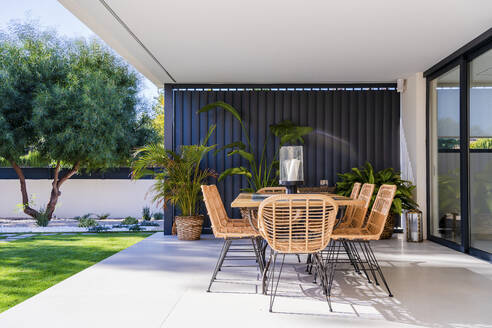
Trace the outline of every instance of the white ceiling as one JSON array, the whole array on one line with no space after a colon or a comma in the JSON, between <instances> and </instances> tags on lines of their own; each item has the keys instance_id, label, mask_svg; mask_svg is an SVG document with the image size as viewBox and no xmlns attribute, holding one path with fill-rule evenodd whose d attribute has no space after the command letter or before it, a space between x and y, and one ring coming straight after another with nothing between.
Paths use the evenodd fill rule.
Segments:
<instances>
[{"instance_id":1,"label":"white ceiling","mask_svg":"<svg viewBox=\"0 0 492 328\"><path fill-rule=\"evenodd\" d=\"M159 86L172 81L165 70L179 83L312 83L335 82L390 82L425 70L488 29L492 26L492 0L347 0L343 1L327 0L160 0L58 0L147 77ZM155 60L138 44L103 4L105 2L153 55Z\"/></svg>"}]
</instances>

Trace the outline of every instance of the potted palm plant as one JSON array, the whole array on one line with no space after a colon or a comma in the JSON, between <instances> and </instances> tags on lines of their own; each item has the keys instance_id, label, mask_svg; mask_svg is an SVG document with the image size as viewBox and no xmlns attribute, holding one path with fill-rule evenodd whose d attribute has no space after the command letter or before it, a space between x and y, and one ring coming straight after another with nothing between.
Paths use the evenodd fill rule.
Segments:
<instances>
[{"instance_id":1,"label":"potted palm plant","mask_svg":"<svg viewBox=\"0 0 492 328\"><path fill-rule=\"evenodd\" d=\"M132 167L132 179L139 179L145 176L154 176L155 182L149 191L153 194L153 201L159 204L163 204L164 208L169 204L177 207L180 215L175 217L173 224L173 231L176 231L179 240L199 240L205 216L199 214L199 203L201 199L201 185L207 182L209 177L216 177L216 173L212 170L207 168L200 168L201 162L205 155L214 149L217 145L207 146L208 139L216 128L214 124L209 130L205 139L198 145L182 145L177 152L165 149L163 143L148 145L136 150ZM156 172L150 168L157 168Z\"/></svg>"},{"instance_id":2,"label":"potted palm plant","mask_svg":"<svg viewBox=\"0 0 492 328\"><path fill-rule=\"evenodd\" d=\"M355 182L375 184L375 189L370 204L371 208L380 186L384 184L396 185L397 188L389 216L386 223L381 239L391 238L395 222L395 217L401 215L403 210L414 210L418 209L418 205L413 199L412 191L416 188L411 182L401 179L401 175L392 168L388 168L375 172L372 165L368 162L361 168L354 168L349 172L338 175L342 179L336 185L337 194L349 196Z\"/></svg>"}]
</instances>

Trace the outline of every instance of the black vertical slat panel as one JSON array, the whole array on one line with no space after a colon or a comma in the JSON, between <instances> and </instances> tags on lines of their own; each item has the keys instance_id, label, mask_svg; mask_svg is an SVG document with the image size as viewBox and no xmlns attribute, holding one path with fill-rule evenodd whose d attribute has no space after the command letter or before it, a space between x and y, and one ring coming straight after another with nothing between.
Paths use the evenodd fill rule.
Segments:
<instances>
[{"instance_id":1,"label":"black vertical slat panel","mask_svg":"<svg viewBox=\"0 0 492 328\"><path fill-rule=\"evenodd\" d=\"M349 120L349 164L350 167L358 166L358 156L357 152L358 146L358 113L357 109L358 103L358 91L350 91L349 94L350 103Z\"/></svg>"},{"instance_id":2,"label":"black vertical slat panel","mask_svg":"<svg viewBox=\"0 0 492 328\"><path fill-rule=\"evenodd\" d=\"M188 125L188 128L183 128L183 144L184 144L188 145L193 143L192 136L193 124L193 120L194 114L192 114L192 104L191 100L192 94L190 91L184 91L183 94L183 122ZM190 126L191 124L191 129L189 128Z\"/></svg>"},{"instance_id":3,"label":"black vertical slat panel","mask_svg":"<svg viewBox=\"0 0 492 328\"><path fill-rule=\"evenodd\" d=\"M191 101L191 107L190 114L192 125L192 132L191 130L192 139L191 137L192 143L197 144L200 142L202 134L200 132L200 126L199 124L200 116L195 113L200 109L199 104L199 92L188 92L190 93Z\"/></svg>"},{"instance_id":4,"label":"black vertical slat panel","mask_svg":"<svg viewBox=\"0 0 492 328\"><path fill-rule=\"evenodd\" d=\"M392 120L391 124L392 128L392 144L391 148L392 154L392 160L391 162L393 167L399 171L401 169L400 156L400 109L401 111L400 104L400 93L392 92L391 96L392 100Z\"/></svg>"},{"instance_id":5,"label":"black vertical slat panel","mask_svg":"<svg viewBox=\"0 0 492 328\"><path fill-rule=\"evenodd\" d=\"M305 182L309 185L318 185L320 181L316 181L317 173L316 174L318 164L316 159L316 155L319 149L317 146L317 137L316 133L311 133L313 134L308 135L309 142L307 149L311 149L313 150L308 152L303 156L306 158L307 162L305 166L311 173L309 174L305 173ZM307 118L307 122L306 126L316 128L316 98L315 91L309 91L305 92L307 99L306 114Z\"/></svg>"},{"instance_id":6,"label":"black vertical slat panel","mask_svg":"<svg viewBox=\"0 0 492 328\"><path fill-rule=\"evenodd\" d=\"M208 114L206 113L200 113L202 114L197 114L199 117L199 135L200 137L204 136L208 132L209 126L211 126L208 121ZM198 107L201 108L207 104L207 98L208 92L200 91L201 92L197 92L198 96ZM205 167L209 167L211 166L210 162L210 158L211 154L209 153L206 157L203 162ZM210 145L215 144L209 140L208 145Z\"/></svg>"},{"instance_id":7,"label":"black vertical slat panel","mask_svg":"<svg viewBox=\"0 0 492 328\"><path fill-rule=\"evenodd\" d=\"M198 115L197 110L206 104L221 100L230 103L240 112L252 143L256 150L255 155L259 160L264 141L270 134L269 125L288 119L299 125L307 125L314 128L315 132L305 138L305 185L318 185L320 179L328 179L331 186L337 182L337 173L345 172L368 161L374 164L376 170L388 167L393 167L398 170L400 166L399 142L400 102L399 94L392 90L351 90L330 88L323 90L266 90L223 91L211 90L205 91L189 90L183 91L176 89L172 92L174 123L171 130L174 149L183 144L198 143L206 134L211 123L217 125L216 131L210 139L209 144L215 144L219 147L240 139L246 143L246 138L239 124L230 113L217 109ZM233 217L238 217L238 210L232 211L228 205L239 192L240 188L248 187L245 177L230 177L218 185L228 213ZM226 152L221 152L216 156L210 152L203 164L220 173L229 167L244 166L248 167L248 163L238 156L226 157ZM271 136L267 146L267 154L269 161L273 160L275 145L279 141ZM205 227L210 226L207 221Z\"/></svg>"},{"instance_id":8,"label":"black vertical slat panel","mask_svg":"<svg viewBox=\"0 0 492 328\"><path fill-rule=\"evenodd\" d=\"M224 127L223 125L224 133L224 145L228 144L233 138L233 116L228 113L224 112ZM231 202L230 195L234 193L233 186L233 182L234 178L224 179L224 188L223 190L224 194L223 198L227 199L227 204ZM224 101L229 104L233 104L233 92L228 91L224 93ZM225 156L224 170L233 167L233 158L229 156ZM229 213L230 216L233 213Z\"/></svg>"},{"instance_id":9,"label":"black vertical slat panel","mask_svg":"<svg viewBox=\"0 0 492 328\"><path fill-rule=\"evenodd\" d=\"M342 155L341 150L342 145L341 142L341 121L342 123L341 114L341 93L336 91L335 90L333 100L333 106L332 125L333 131L334 145L332 154L333 166L333 174L334 176L337 172L341 172L341 159Z\"/></svg>"},{"instance_id":10,"label":"black vertical slat panel","mask_svg":"<svg viewBox=\"0 0 492 328\"><path fill-rule=\"evenodd\" d=\"M358 92L358 124L359 136L357 152L358 154L358 161L357 165L358 167L362 166L365 160L367 153L365 145L366 141L366 121L367 117L365 92Z\"/></svg>"},{"instance_id":11,"label":"black vertical slat panel","mask_svg":"<svg viewBox=\"0 0 492 328\"><path fill-rule=\"evenodd\" d=\"M366 119L367 117L366 124L366 135L367 139L366 144L366 156L365 161L367 161L374 164L375 140L375 114L374 103L375 105L374 94L375 92L369 89L366 94Z\"/></svg>"},{"instance_id":12,"label":"black vertical slat panel","mask_svg":"<svg viewBox=\"0 0 492 328\"><path fill-rule=\"evenodd\" d=\"M316 122L313 128L315 129L314 134L316 141L315 149L316 157L316 178L324 179L325 173L325 157L324 155L326 151L325 138L321 132L324 126L324 100L323 93L319 91L316 91L314 96L316 97Z\"/></svg>"},{"instance_id":13,"label":"black vertical slat panel","mask_svg":"<svg viewBox=\"0 0 492 328\"><path fill-rule=\"evenodd\" d=\"M375 92L375 119L373 128L375 132L374 162L374 166L375 170L383 169L383 153L384 151L382 146L383 142L382 130L383 128L383 109L384 111L383 104L383 92Z\"/></svg>"},{"instance_id":14,"label":"black vertical slat panel","mask_svg":"<svg viewBox=\"0 0 492 328\"><path fill-rule=\"evenodd\" d=\"M383 167L388 167L391 163L391 145L392 141L391 139L392 135L391 130L392 130L391 121L392 112L391 111L391 97L389 91L384 91L384 95L383 99L384 105L383 130L383 156L384 160Z\"/></svg>"},{"instance_id":15,"label":"black vertical slat panel","mask_svg":"<svg viewBox=\"0 0 492 328\"><path fill-rule=\"evenodd\" d=\"M325 148L325 152L324 157L325 158L324 165L325 168L324 173L324 178L329 179L328 184L333 184L336 182L333 180L332 167L332 152L333 148L332 127L332 92L323 92L324 103L323 101L324 109L323 107L324 117L323 136Z\"/></svg>"},{"instance_id":16,"label":"black vertical slat panel","mask_svg":"<svg viewBox=\"0 0 492 328\"><path fill-rule=\"evenodd\" d=\"M183 111L184 113L183 104L183 92L179 91L175 91L175 105L176 109L175 114L175 131L174 129L175 136L174 134L175 145L173 145L177 148L181 145L183 144L183 130L184 126L183 119Z\"/></svg>"}]
</instances>

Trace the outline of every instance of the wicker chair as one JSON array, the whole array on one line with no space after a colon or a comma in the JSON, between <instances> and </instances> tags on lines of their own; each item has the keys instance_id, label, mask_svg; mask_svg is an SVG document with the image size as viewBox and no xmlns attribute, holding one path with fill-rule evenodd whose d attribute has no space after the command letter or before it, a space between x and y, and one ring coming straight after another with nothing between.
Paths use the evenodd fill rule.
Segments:
<instances>
[{"instance_id":1,"label":"wicker chair","mask_svg":"<svg viewBox=\"0 0 492 328\"><path fill-rule=\"evenodd\" d=\"M207 290L209 292L212 285L225 260L227 260L227 253L233 250L237 252L244 249L244 243L240 244L238 249L234 249L232 243L234 240L251 239L252 251L257 264L260 268L261 273L263 269L264 260L260 249L261 245L261 238L257 232L252 228L248 221L241 219L230 219L227 214L216 185L202 185L201 187L207 211L211 221L212 230L215 237L224 239L224 243ZM243 260L250 260L252 256L243 256ZM234 257L237 260L241 258L238 252ZM244 268L244 265L239 266ZM234 267L232 265L227 267Z\"/></svg>"},{"instance_id":2,"label":"wicker chair","mask_svg":"<svg viewBox=\"0 0 492 328\"><path fill-rule=\"evenodd\" d=\"M321 283L331 311L331 302L330 297L333 272L328 277L328 271L319 253L329 244L338 207L332 198L323 195L309 194L288 194L269 197L260 204L258 217L259 227L262 235L272 249L269 260L265 268L265 273L272 264L268 281L271 282L270 299L270 313L272 309L286 254L312 254L314 264L321 279ZM275 268L278 254L282 254L282 261L278 275L276 285L274 290Z\"/></svg>"},{"instance_id":3,"label":"wicker chair","mask_svg":"<svg viewBox=\"0 0 492 328\"><path fill-rule=\"evenodd\" d=\"M356 197L350 197L352 198L364 201L364 206L350 206L351 210L349 215L345 214L344 216L345 220L338 225L335 229L336 230L347 228L361 228L364 224L365 219L370 203L374 191L375 185L366 183L360 188L360 183L357 189L360 189L360 191ZM356 187L355 184L353 190L357 188ZM352 194L355 192L352 190Z\"/></svg>"},{"instance_id":4,"label":"wicker chair","mask_svg":"<svg viewBox=\"0 0 492 328\"><path fill-rule=\"evenodd\" d=\"M371 241L379 240L382 233L393 202L396 191L396 185L382 185L379 190L367 221L365 227L352 227L341 229L337 229L333 232L332 239L335 241L342 241L350 244L353 256L356 256L357 264L361 266L366 274L367 279L370 281L365 268L363 264L367 264L367 270L371 272L376 285L379 285L376 273L378 273L384 284L390 297L393 296L373 251L370 242ZM337 252L334 241L329 248L330 256L340 252L340 245L344 243L339 243ZM358 245L366 261L361 260L360 254L357 249Z\"/></svg>"},{"instance_id":5,"label":"wicker chair","mask_svg":"<svg viewBox=\"0 0 492 328\"><path fill-rule=\"evenodd\" d=\"M286 187L281 187L265 187L260 189L255 193L264 194L286 194Z\"/></svg>"},{"instance_id":6,"label":"wicker chair","mask_svg":"<svg viewBox=\"0 0 492 328\"><path fill-rule=\"evenodd\" d=\"M354 206L347 206L343 217L338 225L339 226L343 224L349 220L352 215L353 209L354 211ZM361 188L361 183L357 182L355 183L354 183L350 196L350 198L355 199L357 199L359 192Z\"/></svg>"}]
</instances>

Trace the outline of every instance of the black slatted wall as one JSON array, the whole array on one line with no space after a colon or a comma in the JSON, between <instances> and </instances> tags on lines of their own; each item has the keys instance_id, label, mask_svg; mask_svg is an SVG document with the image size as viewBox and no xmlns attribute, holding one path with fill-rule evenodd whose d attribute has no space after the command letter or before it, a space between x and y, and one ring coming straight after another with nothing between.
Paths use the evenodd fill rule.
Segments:
<instances>
[{"instance_id":1,"label":"black slatted wall","mask_svg":"<svg viewBox=\"0 0 492 328\"><path fill-rule=\"evenodd\" d=\"M198 143L206 134L211 124L217 124L217 129L209 143L219 147L240 139L245 140L240 126L232 115L220 109L197 115L198 110L204 105L221 100L233 105L241 114L257 152L261 151L263 143L269 135L269 125L285 120L290 120L300 125L307 125L314 128L314 132L305 138L305 185L310 186L319 185L319 179L328 179L331 186L337 181L337 174L362 165L367 161L371 162L377 170L390 167L400 170L400 142L399 138L400 104L399 95L393 86L332 87L320 88L223 88L215 86L196 88L171 86L166 85L166 98L172 96L172 101L166 99L166 146L175 149L181 145ZM245 161L236 156L228 158L223 152L215 156L211 153L203 164L220 172L232 166L247 165ZM246 184L245 178L231 177L218 184L226 207ZM270 137L267 149L267 156L273 157L275 139ZM236 211L232 212L228 209L231 215L239 216Z\"/></svg>"}]
</instances>

